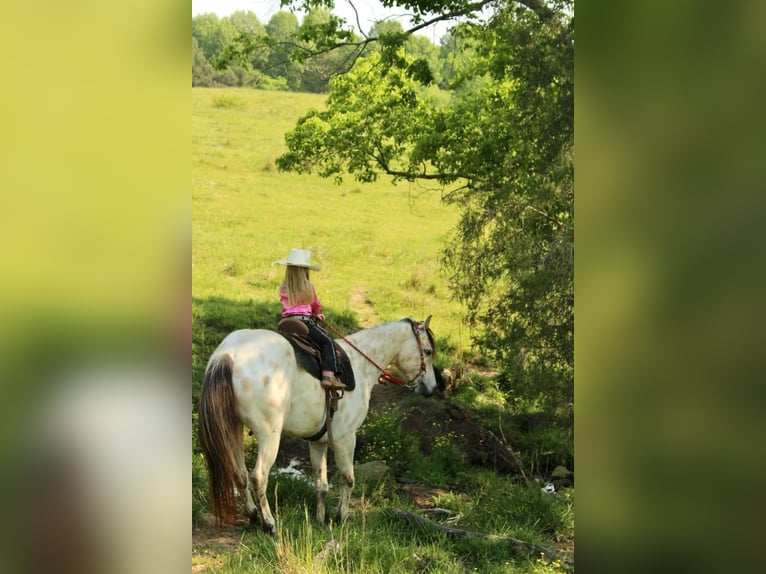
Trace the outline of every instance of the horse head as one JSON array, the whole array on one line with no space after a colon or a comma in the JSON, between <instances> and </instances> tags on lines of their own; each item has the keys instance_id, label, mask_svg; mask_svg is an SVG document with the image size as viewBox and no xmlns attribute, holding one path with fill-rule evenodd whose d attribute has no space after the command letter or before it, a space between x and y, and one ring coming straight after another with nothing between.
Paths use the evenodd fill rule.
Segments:
<instances>
[{"instance_id":1,"label":"horse head","mask_svg":"<svg viewBox=\"0 0 766 574\"><path fill-rule=\"evenodd\" d=\"M422 395L431 396L437 387L437 380L433 366L433 361L435 353L435 344L433 334L429 327L431 316L421 323L410 319L409 320L417 345L412 352L408 353L407 357L400 356L400 366L411 380L409 385Z\"/></svg>"}]
</instances>

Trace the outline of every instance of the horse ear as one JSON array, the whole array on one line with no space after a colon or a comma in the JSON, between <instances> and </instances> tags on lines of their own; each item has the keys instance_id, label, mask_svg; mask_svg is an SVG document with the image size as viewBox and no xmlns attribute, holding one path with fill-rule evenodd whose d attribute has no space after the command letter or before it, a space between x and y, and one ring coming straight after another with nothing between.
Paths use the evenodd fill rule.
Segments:
<instances>
[{"instance_id":1,"label":"horse ear","mask_svg":"<svg viewBox=\"0 0 766 574\"><path fill-rule=\"evenodd\" d=\"M429 325L432 315L429 315L423 323L424 328L428 329Z\"/></svg>"}]
</instances>

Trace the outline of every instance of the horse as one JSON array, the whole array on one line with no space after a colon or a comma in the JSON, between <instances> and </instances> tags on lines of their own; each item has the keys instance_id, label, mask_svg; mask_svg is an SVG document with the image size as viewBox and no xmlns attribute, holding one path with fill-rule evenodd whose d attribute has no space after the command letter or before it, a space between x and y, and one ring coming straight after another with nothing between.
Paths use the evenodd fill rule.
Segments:
<instances>
[{"instance_id":1,"label":"horse","mask_svg":"<svg viewBox=\"0 0 766 574\"><path fill-rule=\"evenodd\" d=\"M317 380L298 365L293 347L280 333L263 329L242 329L228 334L208 360L199 399L198 412L200 446L207 463L210 490L215 516L219 525L236 518L236 492L244 493L246 510L251 523L260 520L261 529L272 535L276 533L276 525L266 495L270 469L275 462L282 435L308 439L316 494L316 518L320 524L325 522L325 500L329 489L327 477L327 447L332 448L341 479L341 492L338 513L340 520L347 519L351 493L355 483L353 461L357 432L367 416L373 387L379 382L391 381L403 384L425 396L431 395L438 385L433 366L435 344L429 317L423 322L406 319L378 324L334 341L348 354L356 383L355 390L345 392L331 421L331 433L317 432L327 425L325 403L328 398ZM257 459L249 479L244 457L243 426L247 426L257 438ZM386 369L380 366L395 366L409 382L399 380Z\"/></svg>"}]
</instances>

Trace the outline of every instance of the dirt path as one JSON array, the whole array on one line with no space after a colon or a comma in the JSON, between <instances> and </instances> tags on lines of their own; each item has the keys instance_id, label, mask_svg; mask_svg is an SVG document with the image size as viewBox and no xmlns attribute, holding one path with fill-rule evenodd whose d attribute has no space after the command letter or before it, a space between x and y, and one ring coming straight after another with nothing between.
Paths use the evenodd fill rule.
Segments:
<instances>
[{"instance_id":1,"label":"dirt path","mask_svg":"<svg viewBox=\"0 0 766 574\"><path fill-rule=\"evenodd\" d=\"M359 318L359 324L361 328L365 328L373 326L378 322L374 307L367 297L368 293L364 287L360 286L355 286L349 298L349 308L357 314Z\"/></svg>"}]
</instances>

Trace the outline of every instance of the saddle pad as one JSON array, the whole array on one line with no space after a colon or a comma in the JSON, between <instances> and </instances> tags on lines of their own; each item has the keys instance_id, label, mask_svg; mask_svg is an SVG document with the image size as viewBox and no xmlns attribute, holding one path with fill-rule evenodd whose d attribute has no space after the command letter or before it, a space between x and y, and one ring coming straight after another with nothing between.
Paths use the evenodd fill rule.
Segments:
<instances>
[{"instance_id":1,"label":"saddle pad","mask_svg":"<svg viewBox=\"0 0 766 574\"><path fill-rule=\"evenodd\" d=\"M298 365L318 380L321 380L321 350L309 339L301 335L279 331L276 331L292 344ZM337 376L346 386L346 391L353 391L355 388L355 380L349 358L343 349L339 346L335 345L336 358L341 371Z\"/></svg>"}]
</instances>

